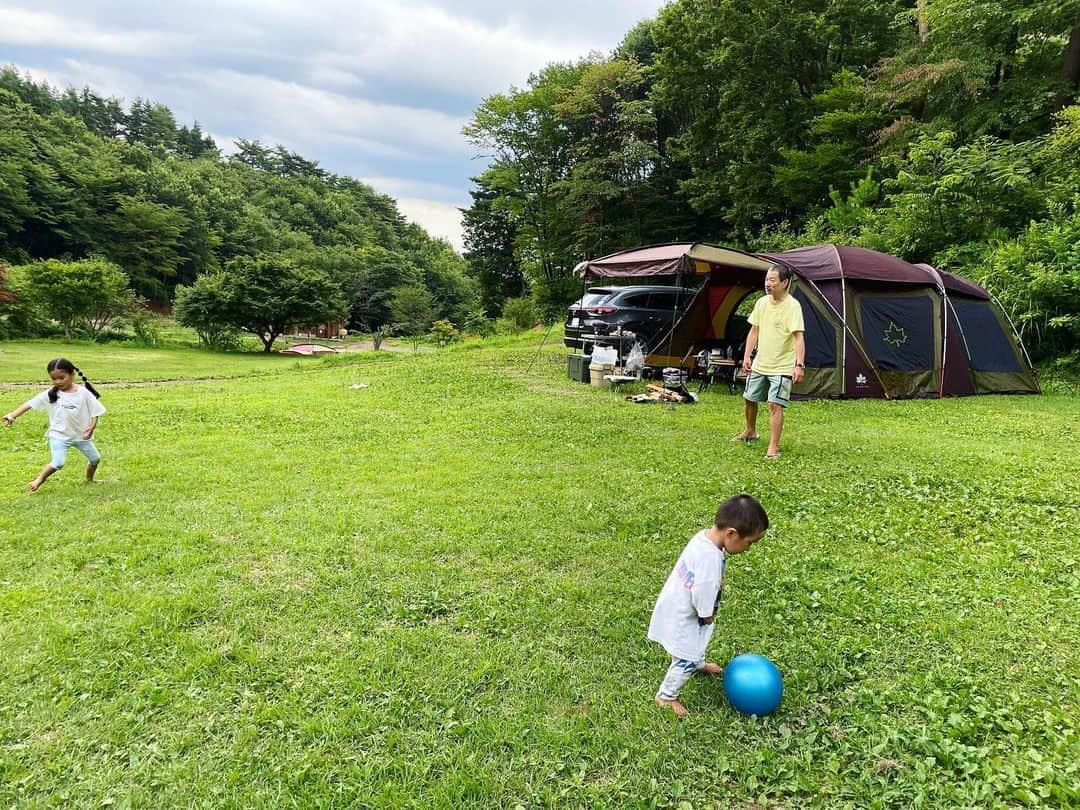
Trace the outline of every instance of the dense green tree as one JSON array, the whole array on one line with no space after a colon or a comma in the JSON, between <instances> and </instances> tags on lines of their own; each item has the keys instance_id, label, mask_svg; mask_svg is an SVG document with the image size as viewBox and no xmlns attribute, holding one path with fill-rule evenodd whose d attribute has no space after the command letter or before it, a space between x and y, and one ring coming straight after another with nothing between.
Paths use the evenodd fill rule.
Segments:
<instances>
[{"instance_id":1,"label":"dense green tree","mask_svg":"<svg viewBox=\"0 0 1080 810\"><path fill-rule=\"evenodd\" d=\"M63 327L66 338L70 340L73 328L83 327L92 339L116 317L129 313L138 301L128 286L127 276L119 266L99 257L72 262L48 260L12 268L16 293L44 317L55 321Z\"/></svg>"},{"instance_id":2,"label":"dense green tree","mask_svg":"<svg viewBox=\"0 0 1080 810\"><path fill-rule=\"evenodd\" d=\"M143 296L159 302L167 302L170 283L183 259L181 238L189 225L182 212L159 203L136 197L120 196L114 213L107 216L108 256L127 270L134 289Z\"/></svg>"},{"instance_id":3,"label":"dense green tree","mask_svg":"<svg viewBox=\"0 0 1080 810\"><path fill-rule=\"evenodd\" d=\"M238 258L231 261L222 271L202 276L192 285L193 291L178 292L183 304L177 314L181 321L206 332L210 327L209 320L214 317L222 324L251 332L260 339L266 352L270 352L276 339L290 326L310 325L344 318L346 306L339 286L322 271L302 266L283 256L265 256L258 258Z\"/></svg>"},{"instance_id":4,"label":"dense green tree","mask_svg":"<svg viewBox=\"0 0 1080 810\"><path fill-rule=\"evenodd\" d=\"M588 66L587 61L572 65L550 65L529 80L529 87L491 96L480 105L463 131L466 137L482 154L491 159L491 165L485 176L489 187L501 194L504 209L512 216L516 226L515 253L529 283L535 284L567 275L576 263L573 245L575 221L572 209L566 205L561 182L568 177L571 163L572 132L556 108L564 102Z\"/></svg>"},{"instance_id":5,"label":"dense green tree","mask_svg":"<svg viewBox=\"0 0 1080 810\"><path fill-rule=\"evenodd\" d=\"M401 287L423 288L423 272L402 255L377 246L369 246L359 252L360 263L354 276L346 281L347 299L349 303L349 328L371 331L393 323L391 304L394 290Z\"/></svg>"},{"instance_id":6,"label":"dense green tree","mask_svg":"<svg viewBox=\"0 0 1080 810\"><path fill-rule=\"evenodd\" d=\"M1080 0L934 0L921 6L922 37L909 36L908 45L888 57L874 84L886 105L896 116L892 134L908 137L946 127L958 133L963 140L987 134L1016 142L1045 132L1050 126L1052 113L1076 97L1080 66L1069 61L1080 60Z\"/></svg>"},{"instance_id":7,"label":"dense green tree","mask_svg":"<svg viewBox=\"0 0 1080 810\"><path fill-rule=\"evenodd\" d=\"M809 142L809 125L816 113L814 99L829 87L833 76L845 69L865 75L892 46L897 35L891 24L895 15L907 6L901 2L868 4L847 0L682 0L663 9L652 32L658 46L654 69L657 105L679 113L684 125L676 137L676 156L687 162L693 174L681 186L694 208L724 223L716 231L721 238L738 238L764 223L803 215L789 199L777 193L773 167L783 165L782 149L805 149Z\"/></svg>"},{"instance_id":8,"label":"dense green tree","mask_svg":"<svg viewBox=\"0 0 1080 810\"><path fill-rule=\"evenodd\" d=\"M503 302L508 299L522 296L526 291L526 282L519 262L515 254L517 231L513 216L500 202L499 192L491 188L483 175L473 179L474 188L469 193L473 200L472 205L463 212L463 229L469 272L478 282L484 309L491 318L501 314Z\"/></svg>"},{"instance_id":9,"label":"dense green tree","mask_svg":"<svg viewBox=\"0 0 1080 810\"><path fill-rule=\"evenodd\" d=\"M436 316L433 296L425 289L414 286L402 286L393 289L390 296L389 307L393 321L392 328L396 333L412 337L414 350L418 347L419 340L432 324Z\"/></svg>"}]
</instances>

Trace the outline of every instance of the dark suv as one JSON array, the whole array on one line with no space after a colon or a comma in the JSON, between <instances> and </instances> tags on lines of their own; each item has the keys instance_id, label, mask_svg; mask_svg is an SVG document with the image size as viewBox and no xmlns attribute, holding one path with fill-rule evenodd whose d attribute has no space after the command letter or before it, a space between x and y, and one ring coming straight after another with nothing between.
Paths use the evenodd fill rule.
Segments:
<instances>
[{"instance_id":1,"label":"dark suv","mask_svg":"<svg viewBox=\"0 0 1080 810\"><path fill-rule=\"evenodd\" d=\"M583 344L582 335L596 334L608 335L620 332L633 332L647 347L655 337L667 330L689 305L695 294L693 290L669 286L627 286L623 287L598 287L588 290L583 297L569 306L564 329L564 345L581 351Z\"/></svg>"}]
</instances>

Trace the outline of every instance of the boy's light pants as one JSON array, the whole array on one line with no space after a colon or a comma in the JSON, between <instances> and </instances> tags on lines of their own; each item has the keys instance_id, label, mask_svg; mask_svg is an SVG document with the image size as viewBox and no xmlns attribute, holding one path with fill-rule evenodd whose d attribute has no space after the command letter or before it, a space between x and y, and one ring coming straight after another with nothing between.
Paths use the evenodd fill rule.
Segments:
<instances>
[{"instance_id":1,"label":"boy's light pants","mask_svg":"<svg viewBox=\"0 0 1080 810\"><path fill-rule=\"evenodd\" d=\"M692 661L673 657L672 662L660 686L657 697L666 700L673 700L677 699L683 687L703 662L699 661Z\"/></svg>"}]
</instances>

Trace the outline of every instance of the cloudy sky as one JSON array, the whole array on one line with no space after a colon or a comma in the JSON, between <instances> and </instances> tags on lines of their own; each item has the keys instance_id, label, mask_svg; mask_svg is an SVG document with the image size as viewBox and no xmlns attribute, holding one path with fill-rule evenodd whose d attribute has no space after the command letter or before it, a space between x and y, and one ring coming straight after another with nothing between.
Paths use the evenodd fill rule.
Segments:
<instances>
[{"instance_id":1,"label":"cloudy sky","mask_svg":"<svg viewBox=\"0 0 1080 810\"><path fill-rule=\"evenodd\" d=\"M576 59L593 51L610 52L639 20L656 16L664 0L379 0L194 0L176 5L95 0L0 0L0 64L9 64L55 86L89 86L100 94L130 101L139 96L167 105L183 125L197 121L227 154L235 137L283 145L335 173L354 177L397 199L403 214L461 249L460 208L469 205L468 179L484 169L459 131L485 96L524 84L528 76L550 62Z\"/></svg>"}]
</instances>

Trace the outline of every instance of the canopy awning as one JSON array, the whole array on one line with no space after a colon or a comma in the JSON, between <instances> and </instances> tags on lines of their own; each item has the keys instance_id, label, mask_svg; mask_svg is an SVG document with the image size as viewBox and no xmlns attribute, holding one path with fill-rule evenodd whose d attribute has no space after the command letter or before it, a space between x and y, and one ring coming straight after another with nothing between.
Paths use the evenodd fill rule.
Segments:
<instances>
[{"instance_id":1,"label":"canopy awning","mask_svg":"<svg viewBox=\"0 0 1080 810\"><path fill-rule=\"evenodd\" d=\"M772 262L738 250L699 242L655 245L619 252L594 260L581 262L575 269L575 274L590 278L624 278L675 275L707 275L717 268L730 267L757 270L763 273L771 266Z\"/></svg>"}]
</instances>

